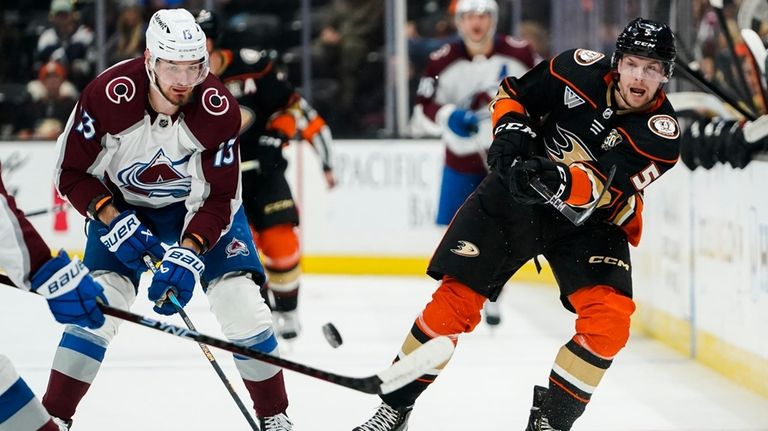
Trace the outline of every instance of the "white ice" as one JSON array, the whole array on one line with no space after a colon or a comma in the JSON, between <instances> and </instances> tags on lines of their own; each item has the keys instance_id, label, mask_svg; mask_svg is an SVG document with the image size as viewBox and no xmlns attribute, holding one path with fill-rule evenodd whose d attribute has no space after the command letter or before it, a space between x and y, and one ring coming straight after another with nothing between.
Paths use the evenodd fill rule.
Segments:
<instances>
[{"instance_id":1,"label":"white ice","mask_svg":"<svg viewBox=\"0 0 768 431\"><path fill-rule=\"evenodd\" d=\"M533 384L545 384L556 350L572 336L573 316L560 306L556 290L550 287L511 284L502 298L503 324L491 331L483 322L474 333L462 337L453 359L436 383L418 400L409 428L414 431L524 430ZM182 430L249 430L243 417L196 344L126 322L112 344L97 379L78 410L73 431ZM574 430L699 431L768 430L768 400L738 386L706 368L649 339L633 335L628 346L614 362ZM426 277L350 277L306 275L304 279L300 307L304 332L295 343L282 343L283 357L344 375L369 376L387 367L417 315L428 300L436 284ZM10 357L17 369L39 396L43 396L49 369L61 329L52 319L42 298L9 289L0 289L0 351ZM288 411L298 431L348 431L368 417L378 404L379 399L286 370L286 380L291 404ZM198 291L186 311L202 333L221 336L203 293ZM228 353L214 349L214 354L248 406L248 397ZM320 327L327 322L335 323L345 342L334 350L324 340ZM132 311L155 317L143 290ZM178 316L167 320L183 327Z\"/></svg>"}]
</instances>

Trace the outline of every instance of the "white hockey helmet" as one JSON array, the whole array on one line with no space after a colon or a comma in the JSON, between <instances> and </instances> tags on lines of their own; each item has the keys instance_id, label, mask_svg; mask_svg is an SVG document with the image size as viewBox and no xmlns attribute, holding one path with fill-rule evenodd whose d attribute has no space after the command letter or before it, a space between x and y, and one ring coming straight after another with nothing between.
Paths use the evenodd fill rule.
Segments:
<instances>
[{"instance_id":1,"label":"white hockey helmet","mask_svg":"<svg viewBox=\"0 0 768 431\"><path fill-rule=\"evenodd\" d=\"M480 14L485 13L491 14L492 25L489 33L492 37L495 33L496 27L498 20L498 6L495 0L459 0L456 6L455 15L455 22L457 29L461 29L459 23L463 15L463 14L472 12Z\"/></svg>"},{"instance_id":2,"label":"white hockey helmet","mask_svg":"<svg viewBox=\"0 0 768 431\"><path fill-rule=\"evenodd\" d=\"M187 86L195 86L201 83L209 73L209 57L206 45L206 36L191 13L184 9L162 9L154 13L149 22L146 32L146 46L150 56L148 67L148 72L153 83L158 71L156 67L158 59L168 62L177 62L198 61L192 65L200 67L193 69L198 72Z\"/></svg>"}]
</instances>

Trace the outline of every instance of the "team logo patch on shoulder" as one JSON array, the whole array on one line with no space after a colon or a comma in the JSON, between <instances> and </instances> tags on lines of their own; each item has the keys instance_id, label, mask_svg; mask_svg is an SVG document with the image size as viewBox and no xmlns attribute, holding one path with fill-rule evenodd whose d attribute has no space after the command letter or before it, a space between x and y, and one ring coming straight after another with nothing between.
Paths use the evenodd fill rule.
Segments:
<instances>
[{"instance_id":1,"label":"team logo patch on shoulder","mask_svg":"<svg viewBox=\"0 0 768 431\"><path fill-rule=\"evenodd\" d=\"M220 116L226 113L229 107L229 102L227 98L219 94L218 89L214 88L208 88L203 92L202 99L202 104L205 110L210 114L216 116Z\"/></svg>"},{"instance_id":2,"label":"team logo patch on shoulder","mask_svg":"<svg viewBox=\"0 0 768 431\"><path fill-rule=\"evenodd\" d=\"M576 63L582 66L587 66L593 64L603 58L605 55L602 53L590 50L582 49L577 49L574 53L574 59Z\"/></svg>"},{"instance_id":3,"label":"team logo patch on shoulder","mask_svg":"<svg viewBox=\"0 0 768 431\"><path fill-rule=\"evenodd\" d=\"M136 93L136 87L134 81L125 76L119 76L108 82L105 88L106 95L109 100L116 104L119 104L123 102L130 102L134 97Z\"/></svg>"},{"instance_id":4,"label":"team logo patch on shoulder","mask_svg":"<svg viewBox=\"0 0 768 431\"><path fill-rule=\"evenodd\" d=\"M456 248L450 249L451 252L457 255L465 257L475 257L479 256L480 252L479 248L471 242L462 240L458 241L458 245Z\"/></svg>"},{"instance_id":5,"label":"team logo patch on shoulder","mask_svg":"<svg viewBox=\"0 0 768 431\"><path fill-rule=\"evenodd\" d=\"M677 139L680 134L679 126L676 120L672 117L668 115L655 115L649 119L648 124L649 129L655 134L667 139Z\"/></svg>"},{"instance_id":6,"label":"team logo patch on shoulder","mask_svg":"<svg viewBox=\"0 0 768 431\"><path fill-rule=\"evenodd\" d=\"M234 236L228 245L227 245L225 249L227 256L227 258L231 258L238 255L248 256L250 253L250 251L245 243Z\"/></svg>"}]
</instances>

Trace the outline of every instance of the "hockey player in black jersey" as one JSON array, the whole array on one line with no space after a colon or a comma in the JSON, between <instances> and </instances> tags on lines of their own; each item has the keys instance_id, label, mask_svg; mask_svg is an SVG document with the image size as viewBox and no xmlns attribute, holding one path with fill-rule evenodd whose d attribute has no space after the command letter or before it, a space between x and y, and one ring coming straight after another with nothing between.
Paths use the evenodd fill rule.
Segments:
<instances>
[{"instance_id":1,"label":"hockey player in black jersey","mask_svg":"<svg viewBox=\"0 0 768 431\"><path fill-rule=\"evenodd\" d=\"M289 82L280 78L270 57L263 51L245 48L235 51L216 46L220 32L216 14L203 10L197 14L197 21L207 36L212 73L218 76L237 100L241 109L241 158L243 162L242 185L243 204L259 250L263 253L268 282L262 292L272 310L278 335L287 339L298 337L301 328L297 311L300 280L300 246L296 230L299 223L299 215L285 173L287 162L283 155L283 149L292 139L309 141L319 155L328 188L335 186L330 154L331 134L325 121L294 89Z\"/></svg>"},{"instance_id":2,"label":"hockey player in black jersey","mask_svg":"<svg viewBox=\"0 0 768 431\"><path fill-rule=\"evenodd\" d=\"M496 298L505 283L528 261L543 254L555 275L564 307L576 314L575 333L560 349L550 373L548 387L537 386L526 431L567 431L582 414L606 370L630 337L630 317L634 311L629 245L637 246L642 233L643 190L676 164L679 156L679 130L674 111L662 88L672 74L676 52L673 34L667 25L639 18L628 24L618 37L613 56L583 49L570 50L538 65L520 78L508 77L501 84L491 106L495 133L487 159L491 172L459 210L434 254L427 273L442 283L414 323L399 353L407 354L435 336L448 335L458 340L459 334L471 332L480 320L480 311L486 298ZM442 367L400 389L384 396L374 416L354 431L405 431L417 397L433 382ZM529 181L536 177L572 209L587 208L597 201L597 209L583 225L575 226L531 187ZM615 166L616 173L605 194L608 172ZM522 426L522 410L520 423L502 426Z\"/></svg>"}]
</instances>

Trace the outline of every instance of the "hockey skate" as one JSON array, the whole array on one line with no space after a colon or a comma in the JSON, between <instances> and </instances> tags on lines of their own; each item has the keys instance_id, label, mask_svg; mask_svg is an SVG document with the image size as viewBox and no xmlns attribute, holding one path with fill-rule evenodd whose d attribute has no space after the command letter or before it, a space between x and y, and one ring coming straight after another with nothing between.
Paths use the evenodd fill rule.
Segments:
<instances>
[{"instance_id":1,"label":"hockey skate","mask_svg":"<svg viewBox=\"0 0 768 431\"><path fill-rule=\"evenodd\" d=\"M293 310L289 311L273 311L273 319L275 324L275 328L278 336L286 340L298 337L301 331L301 326L297 310Z\"/></svg>"},{"instance_id":2,"label":"hockey skate","mask_svg":"<svg viewBox=\"0 0 768 431\"><path fill-rule=\"evenodd\" d=\"M498 302L491 302L490 300L486 300L483 309L484 314L485 318L485 322L490 326L495 326L499 325L501 321L500 308Z\"/></svg>"},{"instance_id":3,"label":"hockey skate","mask_svg":"<svg viewBox=\"0 0 768 431\"><path fill-rule=\"evenodd\" d=\"M290 420L287 415L283 413L279 413L278 415L259 418L259 426L262 431L293 431L293 424Z\"/></svg>"},{"instance_id":4,"label":"hockey skate","mask_svg":"<svg viewBox=\"0 0 768 431\"><path fill-rule=\"evenodd\" d=\"M356 427L351 431L407 431L408 427L408 420L414 406L396 408L392 407L387 404L382 402L372 417L362 425Z\"/></svg>"},{"instance_id":5,"label":"hockey skate","mask_svg":"<svg viewBox=\"0 0 768 431\"><path fill-rule=\"evenodd\" d=\"M540 409L546 397L548 390L547 388L540 386L534 386L533 401L532 407L530 413L528 424L525 431L559 431L551 426L550 427L548 418L542 416Z\"/></svg>"}]
</instances>

